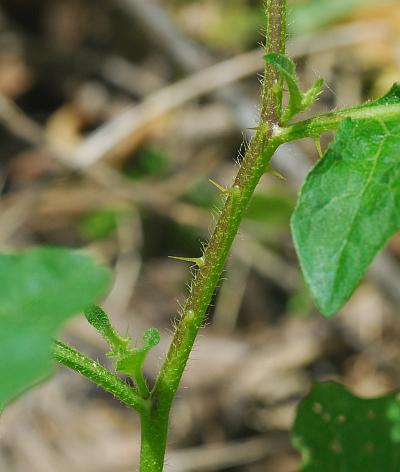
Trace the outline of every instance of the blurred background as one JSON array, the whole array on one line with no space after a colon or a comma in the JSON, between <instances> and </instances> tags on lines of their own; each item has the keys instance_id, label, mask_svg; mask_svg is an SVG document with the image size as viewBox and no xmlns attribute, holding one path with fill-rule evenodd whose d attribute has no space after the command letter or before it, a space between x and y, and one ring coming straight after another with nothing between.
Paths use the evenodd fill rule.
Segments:
<instances>
[{"instance_id":1,"label":"blurred background","mask_svg":"<svg viewBox=\"0 0 400 472\"><path fill-rule=\"evenodd\" d=\"M63 245L83 248L113 269L114 283L103 305L122 332L129 332L133 340L140 339L144 329L153 325L161 330L162 341L146 364L147 375L153 380L170 339L173 321L190 277L189 265L166 258L170 255L200 256L201 243L207 240L220 200L209 178L228 186L257 117L263 19L260 0L0 0L0 249L17 249L40 244ZM265 175L248 211L208 317L190 361L173 409L166 471L288 472L296 470L300 458L290 445L289 433L297 405L315 380L338 379L359 395L375 396L400 386L400 235L395 235L351 300L335 318L325 321L315 308L299 272L288 227L299 186L318 155L312 140L306 140L281 148L273 164L286 179ZM121 472L137 470L139 446L138 416L76 374L60 367L54 377L13 404L0 419L0 471L10 472ZM296 60L303 86L310 86L318 76L326 79L326 90L313 110L319 113L381 95L400 77L400 5L398 0L299 0L290 2L289 51ZM67 325L59 337L109 366L106 345L81 315ZM332 136L323 136L322 147L326 148Z\"/></svg>"}]
</instances>

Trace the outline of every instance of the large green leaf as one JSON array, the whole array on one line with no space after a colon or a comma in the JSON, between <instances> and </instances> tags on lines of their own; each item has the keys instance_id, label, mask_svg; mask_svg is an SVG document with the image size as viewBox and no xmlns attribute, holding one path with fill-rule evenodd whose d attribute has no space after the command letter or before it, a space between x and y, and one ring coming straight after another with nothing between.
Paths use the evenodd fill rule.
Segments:
<instances>
[{"instance_id":1,"label":"large green leaf","mask_svg":"<svg viewBox=\"0 0 400 472\"><path fill-rule=\"evenodd\" d=\"M355 396L338 384L330 382L315 385L311 392L301 403L298 410L292 434L293 445L302 452L303 460L301 472L396 472L400 470L400 399L399 394L391 394L383 397L372 399L363 399Z\"/></svg>"},{"instance_id":2,"label":"large green leaf","mask_svg":"<svg viewBox=\"0 0 400 472\"><path fill-rule=\"evenodd\" d=\"M27 388L48 375L51 369L51 347L52 337L58 328L68 317L81 311L89 304L96 300L104 291L108 283L109 275L107 270L99 266L86 256L67 249L43 248L19 253L0 254L0 407Z\"/></svg>"},{"instance_id":3,"label":"large green leaf","mask_svg":"<svg viewBox=\"0 0 400 472\"><path fill-rule=\"evenodd\" d=\"M302 189L297 206L292 218L292 231L294 241L305 277L322 312L327 315L333 314L347 301L374 257L383 247L391 235L400 228L400 119L392 118L385 122L371 118L355 121L347 119L341 123L334 142L310 173ZM388 95L378 101L368 104L363 108L399 102L399 86L395 86Z\"/></svg>"}]
</instances>

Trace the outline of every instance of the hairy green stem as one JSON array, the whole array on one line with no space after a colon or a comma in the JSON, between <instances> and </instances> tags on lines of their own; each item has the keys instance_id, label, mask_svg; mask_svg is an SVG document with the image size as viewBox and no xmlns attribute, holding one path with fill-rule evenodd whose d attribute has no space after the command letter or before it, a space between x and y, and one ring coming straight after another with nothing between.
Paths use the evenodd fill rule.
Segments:
<instances>
[{"instance_id":1,"label":"hairy green stem","mask_svg":"<svg viewBox=\"0 0 400 472\"><path fill-rule=\"evenodd\" d=\"M145 399L149 398L150 394L150 393L142 368L142 366L139 366L139 368L135 368L134 377L135 382L137 386L138 391L141 397Z\"/></svg>"},{"instance_id":2,"label":"hairy green stem","mask_svg":"<svg viewBox=\"0 0 400 472\"><path fill-rule=\"evenodd\" d=\"M267 64L262 90L261 120L256 135L251 142L232 186L226 193L224 206L209 242L203 254L203 263L198 269L185 304L170 347L163 364L151 395L151 411L141 415L142 425L141 472L160 472L163 468L170 408L197 335L224 267L232 243L238 231L239 226L250 199L271 158L281 141L280 137L274 137L273 130L278 126L281 109L281 97L273 89L279 78L277 72ZM286 0L266 0L265 5L267 18L266 39L266 51L285 53L286 31Z\"/></svg>"},{"instance_id":3,"label":"hairy green stem","mask_svg":"<svg viewBox=\"0 0 400 472\"><path fill-rule=\"evenodd\" d=\"M150 402L140 397L137 392L130 387L122 380L114 375L103 366L67 345L59 341L55 341L53 345L53 356L55 360L77 372L90 380L115 396L119 400L128 406L143 414L149 410Z\"/></svg>"},{"instance_id":4,"label":"hairy green stem","mask_svg":"<svg viewBox=\"0 0 400 472\"><path fill-rule=\"evenodd\" d=\"M357 107L349 108L321 115L281 128L278 133L283 142L286 142L299 139L306 137L317 137L325 132L337 129L341 121L347 118L351 118L355 120L370 119L375 119L383 121L392 119L394 117L398 117L400 113L400 104L391 104L389 105L382 105L371 107Z\"/></svg>"},{"instance_id":5,"label":"hairy green stem","mask_svg":"<svg viewBox=\"0 0 400 472\"><path fill-rule=\"evenodd\" d=\"M266 22L266 43L265 50L266 54L273 53L279 53L284 54L286 46L286 0L265 0ZM264 70L264 75L262 87L261 108L261 122L265 123L278 121L281 115L282 103L282 87L278 87L278 93L276 85L281 82L279 71L266 63Z\"/></svg>"}]
</instances>

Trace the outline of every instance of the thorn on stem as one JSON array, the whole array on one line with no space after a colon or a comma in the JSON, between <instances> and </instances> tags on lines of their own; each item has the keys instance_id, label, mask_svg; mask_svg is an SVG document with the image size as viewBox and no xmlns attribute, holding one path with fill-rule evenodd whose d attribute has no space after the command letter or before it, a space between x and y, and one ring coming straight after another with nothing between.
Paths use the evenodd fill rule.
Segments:
<instances>
[{"instance_id":1,"label":"thorn on stem","mask_svg":"<svg viewBox=\"0 0 400 472\"><path fill-rule=\"evenodd\" d=\"M284 181L287 182L287 178L282 174L274 168L269 164L268 164L266 168L265 172L270 173L275 176Z\"/></svg>"},{"instance_id":2,"label":"thorn on stem","mask_svg":"<svg viewBox=\"0 0 400 472\"><path fill-rule=\"evenodd\" d=\"M320 158L324 157L323 156L323 153L321 143L320 136L314 138L314 142Z\"/></svg>"},{"instance_id":3,"label":"thorn on stem","mask_svg":"<svg viewBox=\"0 0 400 472\"><path fill-rule=\"evenodd\" d=\"M203 256L195 258L186 257L174 256L167 256L171 259L192 263L200 267L204 266L205 261Z\"/></svg>"},{"instance_id":4,"label":"thorn on stem","mask_svg":"<svg viewBox=\"0 0 400 472\"><path fill-rule=\"evenodd\" d=\"M211 179L208 180L215 186L225 195L236 197L240 195L241 191L240 187L236 185L229 188L224 187Z\"/></svg>"},{"instance_id":5,"label":"thorn on stem","mask_svg":"<svg viewBox=\"0 0 400 472\"><path fill-rule=\"evenodd\" d=\"M221 185L212 179L209 179L209 182L213 185L220 191L224 194L228 193L230 191L227 188Z\"/></svg>"}]
</instances>

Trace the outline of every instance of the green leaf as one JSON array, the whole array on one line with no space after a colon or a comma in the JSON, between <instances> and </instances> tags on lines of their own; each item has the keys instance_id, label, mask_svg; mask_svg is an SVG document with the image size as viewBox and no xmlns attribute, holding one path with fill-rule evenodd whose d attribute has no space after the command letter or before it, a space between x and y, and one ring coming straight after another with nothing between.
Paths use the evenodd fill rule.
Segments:
<instances>
[{"instance_id":1,"label":"green leaf","mask_svg":"<svg viewBox=\"0 0 400 472\"><path fill-rule=\"evenodd\" d=\"M302 189L291 223L293 237L304 275L322 312L326 315L330 315L337 311L349 298L375 256L383 247L392 234L400 228L400 119L383 122L372 118L356 121L347 118L341 124L334 141L325 154L309 174ZM371 116L374 104L391 103L398 98L399 87L397 85L388 95L376 102L365 105L371 107Z\"/></svg>"},{"instance_id":2,"label":"green leaf","mask_svg":"<svg viewBox=\"0 0 400 472\"><path fill-rule=\"evenodd\" d=\"M388 105L399 104L400 100L400 83L394 83L390 90L382 97L378 98L378 99L371 102L368 102L363 106L368 107L380 105Z\"/></svg>"},{"instance_id":3,"label":"green leaf","mask_svg":"<svg viewBox=\"0 0 400 472\"><path fill-rule=\"evenodd\" d=\"M4 254L0 256L0 407L23 391L49 374L51 370L51 349L52 337L63 322L72 315L82 311L84 307L96 300L104 291L109 281L108 271L94 263L90 258L71 250L51 248L41 248L20 253Z\"/></svg>"},{"instance_id":4,"label":"green leaf","mask_svg":"<svg viewBox=\"0 0 400 472\"><path fill-rule=\"evenodd\" d=\"M324 84L324 80L322 79L317 79L311 88L303 94L302 107L301 111L307 110L309 108L314 104L323 90Z\"/></svg>"},{"instance_id":5,"label":"green leaf","mask_svg":"<svg viewBox=\"0 0 400 472\"><path fill-rule=\"evenodd\" d=\"M276 69L277 69L285 80L287 84L289 89L290 97L289 108L300 109L302 100L302 92L301 92L297 76L295 63L288 57L284 55L277 53L270 53L264 57L266 62L270 64Z\"/></svg>"},{"instance_id":6,"label":"green leaf","mask_svg":"<svg viewBox=\"0 0 400 472\"><path fill-rule=\"evenodd\" d=\"M364 399L356 397L343 387L333 382L315 384L310 394L300 403L292 433L292 441L294 446L301 451L303 458L302 472L337 472L341 471L358 472L395 472L400 470L400 395L395 393L383 397L371 399Z\"/></svg>"},{"instance_id":7,"label":"green leaf","mask_svg":"<svg viewBox=\"0 0 400 472\"><path fill-rule=\"evenodd\" d=\"M158 330L154 328L150 328L144 332L142 343L142 349L134 349L127 355L123 358L116 361L116 366L117 371L126 373L136 380L137 380L148 352L156 346L160 341L160 334Z\"/></svg>"},{"instance_id":8,"label":"green leaf","mask_svg":"<svg viewBox=\"0 0 400 472\"><path fill-rule=\"evenodd\" d=\"M147 353L148 352L160 343L160 335L159 331L155 328L150 328L145 331L145 332L143 336L143 343L142 350Z\"/></svg>"},{"instance_id":9,"label":"green leaf","mask_svg":"<svg viewBox=\"0 0 400 472\"><path fill-rule=\"evenodd\" d=\"M124 356L128 352L131 339L128 337L124 338L114 329L107 314L103 309L96 305L91 305L84 310L84 314L89 323L102 335L107 342L112 351L107 355L110 357L115 357Z\"/></svg>"},{"instance_id":10,"label":"green leaf","mask_svg":"<svg viewBox=\"0 0 400 472\"><path fill-rule=\"evenodd\" d=\"M103 309L96 305L90 305L84 310L84 314L89 323L98 331L103 335L109 331L113 329L111 323L107 314Z\"/></svg>"},{"instance_id":11,"label":"green leaf","mask_svg":"<svg viewBox=\"0 0 400 472\"><path fill-rule=\"evenodd\" d=\"M389 91L383 96L378 98L378 99L367 101L359 105L358 105L346 110L349 111L356 112L360 111L358 120L374 118L379 119L375 117L376 110L380 107L384 106L389 109L390 113L387 113L387 116L381 115L383 116L382 120L385 122L395 120L391 114L390 106L393 105L395 106L396 114L400 115L399 109L400 101L400 82L393 84ZM396 120L398 117L396 115Z\"/></svg>"},{"instance_id":12,"label":"green leaf","mask_svg":"<svg viewBox=\"0 0 400 472\"><path fill-rule=\"evenodd\" d=\"M299 82L296 71L296 65L291 59L284 55L277 53L271 53L264 56L266 62L272 65L274 68L278 70L282 77L287 83L289 91L289 102L286 109L283 114L282 119L284 125L295 115L311 107L317 99L323 88L324 83L322 79L318 79L314 84L307 92L303 93L300 88Z\"/></svg>"}]
</instances>

